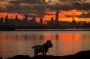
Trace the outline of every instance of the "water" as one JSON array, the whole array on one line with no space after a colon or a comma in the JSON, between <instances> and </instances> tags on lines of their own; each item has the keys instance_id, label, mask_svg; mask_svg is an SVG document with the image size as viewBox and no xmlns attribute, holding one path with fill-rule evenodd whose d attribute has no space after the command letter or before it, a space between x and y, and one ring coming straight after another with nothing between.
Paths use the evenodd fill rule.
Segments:
<instances>
[{"instance_id":1,"label":"water","mask_svg":"<svg viewBox=\"0 0 90 59\"><path fill-rule=\"evenodd\" d=\"M50 55L61 56L67 55L74 54L80 51L89 50L90 50L90 32L88 31L5 31L5 32L3 31L1 32L0 33L0 56L4 58L11 57L17 55L25 55L34 56L34 53L32 48L31 47L38 44L38 45L43 44L48 40L52 40L52 42L54 46L51 48L50 48L48 53L46 54Z\"/></svg>"}]
</instances>

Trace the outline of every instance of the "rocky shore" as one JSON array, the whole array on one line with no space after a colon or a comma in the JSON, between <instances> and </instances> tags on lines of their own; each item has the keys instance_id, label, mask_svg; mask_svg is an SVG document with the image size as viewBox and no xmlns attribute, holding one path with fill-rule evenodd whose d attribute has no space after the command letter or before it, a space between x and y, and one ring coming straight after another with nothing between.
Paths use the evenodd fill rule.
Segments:
<instances>
[{"instance_id":1,"label":"rocky shore","mask_svg":"<svg viewBox=\"0 0 90 59\"><path fill-rule=\"evenodd\" d=\"M40 55L32 57L31 57L27 55L18 55L11 57L5 58L8 59L90 59L90 50L86 51L82 51L77 53L73 55L62 56L58 56L48 55L44 56ZM3 59L1 56L0 59Z\"/></svg>"}]
</instances>

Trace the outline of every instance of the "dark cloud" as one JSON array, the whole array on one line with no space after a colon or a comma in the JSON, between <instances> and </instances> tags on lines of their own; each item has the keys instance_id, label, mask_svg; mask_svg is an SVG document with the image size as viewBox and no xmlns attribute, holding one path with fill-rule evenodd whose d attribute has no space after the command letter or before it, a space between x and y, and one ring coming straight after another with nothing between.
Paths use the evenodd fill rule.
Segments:
<instances>
[{"instance_id":1,"label":"dark cloud","mask_svg":"<svg viewBox=\"0 0 90 59\"><path fill-rule=\"evenodd\" d=\"M35 16L37 16L37 17L42 17L45 14L45 10L46 8L45 8L45 5L43 4L44 0L11 0L11 1L9 1L9 4L13 4L9 6L6 6L6 9L3 10L0 10L0 12L9 12L9 13L20 13L20 14L29 14L30 15L30 14L33 15L34 14ZM28 4L28 5L25 5L25 4ZM22 3L23 5L20 4ZM24 6L23 6L24 5Z\"/></svg>"},{"instance_id":2,"label":"dark cloud","mask_svg":"<svg viewBox=\"0 0 90 59\"><path fill-rule=\"evenodd\" d=\"M14 1L10 1L9 3L24 3L35 4L40 4L44 2L44 0L18 0Z\"/></svg>"},{"instance_id":3,"label":"dark cloud","mask_svg":"<svg viewBox=\"0 0 90 59\"><path fill-rule=\"evenodd\" d=\"M62 10L66 11L74 9L81 10L90 10L90 3L84 3L75 2L75 3L70 4L72 5L59 5L61 4L52 5L48 6L49 9L54 10Z\"/></svg>"},{"instance_id":4,"label":"dark cloud","mask_svg":"<svg viewBox=\"0 0 90 59\"><path fill-rule=\"evenodd\" d=\"M69 2L73 3L78 2L83 3L87 1L89 2L89 0L58 0L64 2Z\"/></svg>"},{"instance_id":5,"label":"dark cloud","mask_svg":"<svg viewBox=\"0 0 90 59\"><path fill-rule=\"evenodd\" d=\"M59 5L53 5L46 7L50 10L57 11L61 10L65 10L66 11L71 10L73 8L69 5L61 5L57 4Z\"/></svg>"},{"instance_id":6,"label":"dark cloud","mask_svg":"<svg viewBox=\"0 0 90 59\"><path fill-rule=\"evenodd\" d=\"M65 10L66 11L74 9L81 10L90 10L90 4L88 3L81 3L83 4L76 2L78 3L74 3L71 5L61 5L59 4L51 5L37 4L31 5L31 4L23 6L19 4L21 3L11 5L6 7L8 10L9 11L13 11L16 12L14 11L25 12L30 12L35 10L36 11L43 11L47 9L48 9L48 11L54 10L52 11ZM35 1L36 1L37 0L35 0Z\"/></svg>"},{"instance_id":7,"label":"dark cloud","mask_svg":"<svg viewBox=\"0 0 90 59\"><path fill-rule=\"evenodd\" d=\"M83 13L83 14L77 17L81 18L90 18L90 13L86 14Z\"/></svg>"},{"instance_id":8,"label":"dark cloud","mask_svg":"<svg viewBox=\"0 0 90 59\"><path fill-rule=\"evenodd\" d=\"M69 1L69 2L72 1L70 2L74 1L72 2L83 1L81 0L58 0L60 1L64 1L62 2Z\"/></svg>"},{"instance_id":9,"label":"dark cloud","mask_svg":"<svg viewBox=\"0 0 90 59\"><path fill-rule=\"evenodd\" d=\"M43 4L45 0L16 0L16 1L10 1L10 3L12 3L15 4L17 6L14 6L12 8L16 9L15 8L18 8L18 6L16 4L20 4L21 3L25 4L25 3L27 4L28 3L28 4L35 4L33 5L33 10L35 10L36 11L37 10L37 11L44 11L45 9L48 9L49 11L53 10L53 11L64 10L67 11L72 9L77 9L77 10L90 10L90 3L81 3L76 1L82 1L82 0L72 0L72 1L74 1L74 3L72 3L71 5L61 5L61 4L55 4L55 5L47 5L47 4ZM28 13L28 10L32 10L32 8L27 6L24 7L24 6L23 7L21 6L21 7L19 6L20 7L19 9L21 8L21 11L22 11L22 8L23 10L27 10ZM71 0L60 0L60 1L71 1ZM36 5L35 7L34 5ZM14 8L14 7L16 7ZM20 11L20 10L19 11Z\"/></svg>"},{"instance_id":10,"label":"dark cloud","mask_svg":"<svg viewBox=\"0 0 90 59\"><path fill-rule=\"evenodd\" d=\"M4 9L0 8L0 12L4 12L15 13L26 14L33 15L33 14L38 17L42 17L46 14L49 15L53 15L51 14L47 14L46 11L58 11L62 10L66 11L74 9L81 10L90 10L90 3L83 3L75 2L71 4L73 5L65 5L57 4L53 5L43 4L44 0L17 0L15 1L13 0L8 3L13 4L5 7L7 8ZM29 4L27 5L23 5L25 6L21 5L21 3L24 4ZM62 0L64 1L71 1L69 0ZM75 1L81 1L79 0L72 0ZM67 17L69 17L68 15ZM33 4L33 5L32 6L32 4ZM84 16L83 15L83 17L84 17ZM90 16L89 15L89 17L90 17ZM61 1L61 0L60 0L60 1Z\"/></svg>"},{"instance_id":11,"label":"dark cloud","mask_svg":"<svg viewBox=\"0 0 90 59\"><path fill-rule=\"evenodd\" d=\"M56 14L46 13L44 14L47 15L54 15Z\"/></svg>"},{"instance_id":12,"label":"dark cloud","mask_svg":"<svg viewBox=\"0 0 90 59\"><path fill-rule=\"evenodd\" d=\"M67 17L74 17L71 15L64 15ZM75 17L80 17L77 15L75 15Z\"/></svg>"},{"instance_id":13,"label":"dark cloud","mask_svg":"<svg viewBox=\"0 0 90 59\"><path fill-rule=\"evenodd\" d=\"M43 5L37 5L33 6L27 5L23 6L19 4L12 4L14 5L7 6L6 9L2 10L1 8L0 12L6 12L13 13L26 14L30 14L28 15L33 14L38 17L43 17L44 14L45 16L46 7Z\"/></svg>"},{"instance_id":14,"label":"dark cloud","mask_svg":"<svg viewBox=\"0 0 90 59\"><path fill-rule=\"evenodd\" d=\"M21 13L30 12L31 10L29 9L32 9L28 6L22 6L18 4L14 5L12 5L5 7L7 8L1 11L6 12L17 13Z\"/></svg>"},{"instance_id":15,"label":"dark cloud","mask_svg":"<svg viewBox=\"0 0 90 59\"><path fill-rule=\"evenodd\" d=\"M78 3L73 3L72 5L73 9L84 10L90 10L90 3L81 3L83 4L76 2Z\"/></svg>"}]
</instances>

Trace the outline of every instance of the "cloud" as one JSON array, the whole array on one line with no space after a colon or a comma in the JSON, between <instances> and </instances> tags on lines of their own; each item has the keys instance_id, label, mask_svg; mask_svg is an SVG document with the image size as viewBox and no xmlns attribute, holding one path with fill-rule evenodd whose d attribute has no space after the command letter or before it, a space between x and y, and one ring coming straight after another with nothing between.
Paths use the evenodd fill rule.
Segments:
<instances>
[{"instance_id":1,"label":"cloud","mask_svg":"<svg viewBox=\"0 0 90 59\"><path fill-rule=\"evenodd\" d=\"M39 4L43 3L44 0L17 0L15 1L11 1L8 3L16 3L14 4L19 3L24 3L35 4Z\"/></svg>"},{"instance_id":2,"label":"cloud","mask_svg":"<svg viewBox=\"0 0 90 59\"><path fill-rule=\"evenodd\" d=\"M80 0L58 0L65 5L72 5L72 4L77 2L82 3L82 1Z\"/></svg>"},{"instance_id":3,"label":"cloud","mask_svg":"<svg viewBox=\"0 0 90 59\"><path fill-rule=\"evenodd\" d=\"M33 6L28 5L24 5L24 6L20 4L14 4L7 6L6 9L1 9L0 12L4 12L13 13L26 14L31 15L29 14L33 15L32 14L36 16L37 17L43 17L45 15L46 7L42 5L33 5L35 6L31 5Z\"/></svg>"},{"instance_id":4,"label":"cloud","mask_svg":"<svg viewBox=\"0 0 90 59\"><path fill-rule=\"evenodd\" d=\"M81 18L90 18L90 13L85 14L84 13L81 15L77 17Z\"/></svg>"},{"instance_id":5,"label":"cloud","mask_svg":"<svg viewBox=\"0 0 90 59\"><path fill-rule=\"evenodd\" d=\"M73 8L69 5L62 5L56 4L58 5L51 5L46 7L50 10L57 11L63 10L67 11L72 9Z\"/></svg>"},{"instance_id":6,"label":"cloud","mask_svg":"<svg viewBox=\"0 0 90 59\"><path fill-rule=\"evenodd\" d=\"M82 0L59 0L64 2L66 1L69 2L75 2L80 1Z\"/></svg>"},{"instance_id":7,"label":"cloud","mask_svg":"<svg viewBox=\"0 0 90 59\"><path fill-rule=\"evenodd\" d=\"M70 5L65 5L67 4L62 5L60 4L52 5L48 5L47 8L49 8L51 10L56 10L54 11L62 10L66 11L74 9L79 10L90 10L90 3L83 3L75 2Z\"/></svg>"},{"instance_id":8,"label":"cloud","mask_svg":"<svg viewBox=\"0 0 90 59\"><path fill-rule=\"evenodd\" d=\"M73 0L74 2L73 3L69 2L72 4L70 5L65 5L67 4L61 5L63 4L58 4L58 3L53 5L43 4L44 2L44 0L10 0L9 3L8 7L7 5L6 8L2 9L3 8L0 8L0 12L4 12L15 13L25 14L34 15L37 17L42 17L47 14L48 15L53 15L51 14L46 13L46 11L58 11L62 10L67 11L74 9L81 10L90 10L90 3L82 3L78 2L82 0ZM70 0L59 0L65 2L66 1L72 1ZM90 17L90 16L89 15L89 17Z\"/></svg>"},{"instance_id":9,"label":"cloud","mask_svg":"<svg viewBox=\"0 0 90 59\"><path fill-rule=\"evenodd\" d=\"M4 10L0 10L3 12L18 13L23 14L27 14L31 15L29 14L33 15L33 14L38 17L42 17L45 13L46 8L44 4L43 5L44 0L13 0L9 1L9 4L14 4L10 6L6 6L6 9Z\"/></svg>"},{"instance_id":10,"label":"cloud","mask_svg":"<svg viewBox=\"0 0 90 59\"><path fill-rule=\"evenodd\" d=\"M17 13L24 12L22 13L27 12L31 9L29 6L21 6L18 4L14 5L10 5L6 7L7 8L1 11L6 12ZM26 10L27 10L27 11L26 12Z\"/></svg>"},{"instance_id":11,"label":"cloud","mask_svg":"<svg viewBox=\"0 0 90 59\"><path fill-rule=\"evenodd\" d=\"M41 10L44 10L46 8L47 9L48 8L49 10L54 10L54 11L57 11L57 10L66 10L67 11L67 10L71 10L71 9L77 9L77 10L90 10L90 3L80 3L82 0L59 0L61 2L63 1L63 4L64 2L71 3L70 5L66 5L65 3L63 6L62 4L48 5L48 4L44 4L45 0L17 0L15 1L15 0L10 1L9 3L17 5L16 4L19 4L22 3L22 4L28 4L30 5L33 6L34 9L42 11ZM16 7L15 5L14 7ZM23 7L25 9L25 7ZM27 10L28 8L26 8ZM32 5L33 4L33 5ZM36 5L36 6L35 5ZM22 7L22 6L21 6ZM26 7L27 7L27 6ZM15 8L14 9L15 9Z\"/></svg>"},{"instance_id":12,"label":"cloud","mask_svg":"<svg viewBox=\"0 0 90 59\"><path fill-rule=\"evenodd\" d=\"M75 3L73 4L72 5L73 9L84 10L90 10L90 3L81 3L83 4L79 3Z\"/></svg>"}]
</instances>

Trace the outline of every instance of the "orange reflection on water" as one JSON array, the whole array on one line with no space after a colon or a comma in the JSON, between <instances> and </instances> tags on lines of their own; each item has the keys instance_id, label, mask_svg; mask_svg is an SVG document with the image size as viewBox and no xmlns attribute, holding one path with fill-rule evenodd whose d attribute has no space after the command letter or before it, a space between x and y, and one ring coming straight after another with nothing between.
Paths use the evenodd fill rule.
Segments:
<instances>
[{"instance_id":1,"label":"orange reflection on water","mask_svg":"<svg viewBox=\"0 0 90 59\"><path fill-rule=\"evenodd\" d=\"M43 38L46 40L52 39L51 38L51 34L45 34Z\"/></svg>"},{"instance_id":2,"label":"orange reflection on water","mask_svg":"<svg viewBox=\"0 0 90 59\"><path fill-rule=\"evenodd\" d=\"M79 35L81 34L75 34L77 33L73 34L68 33L66 34L60 34L58 35L60 40L61 38L63 42L65 40L66 41L70 41L74 39L77 40L79 40L81 36Z\"/></svg>"},{"instance_id":3,"label":"orange reflection on water","mask_svg":"<svg viewBox=\"0 0 90 59\"><path fill-rule=\"evenodd\" d=\"M53 49L58 50L57 56L58 54L62 54L61 55L69 54L80 51L81 47L81 34L77 33L62 33L58 34L60 33L56 34L48 34L50 33L43 35L43 38L45 41L51 39L53 41L54 47ZM55 53L54 51L53 53Z\"/></svg>"},{"instance_id":4,"label":"orange reflection on water","mask_svg":"<svg viewBox=\"0 0 90 59\"><path fill-rule=\"evenodd\" d=\"M67 54L68 54L80 51L81 47L80 44L81 46L81 35L76 33L70 34L71 33L66 33L64 34L59 34L58 36L59 42L60 44L59 49L62 55Z\"/></svg>"},{"instance_id":5,"label":"orange reflection on water","mask_svg":"<svg viewBox=\"0 0 90 59\"><path fill-rule=\"evenodd\" d=\"M5 32L1 33L0 34L0 48L2 48L0 52L4 55L5 54L9 54L7 53L12 52L8 55L15 54L19 54L17 53L21 54L25 54L25 53L29 54L28 52L30 48L32 52L33 52L31 48L33 45L42 44L46 43L45 42L45 41L50 40L52 40L53 46L50 50L50 53L52 53L52 55L63 55L72 54L80 51L84 49L90 49L89 46L89 42L88 38L90 38L89 36L90 36L89 34L80 32L79 33L77 32L78 33L74 32L54 32L56 33L50 32L41 32L43 33L39 32L41 33L35 32L36 33L32 32L28 32L30 33L24 32L25 33L19 32L16 33L15 31L14 33L10 32L10 34L8 33L3 33ZM30 56L32 54L31 52Z\"/></svg>"}]
</instances>

